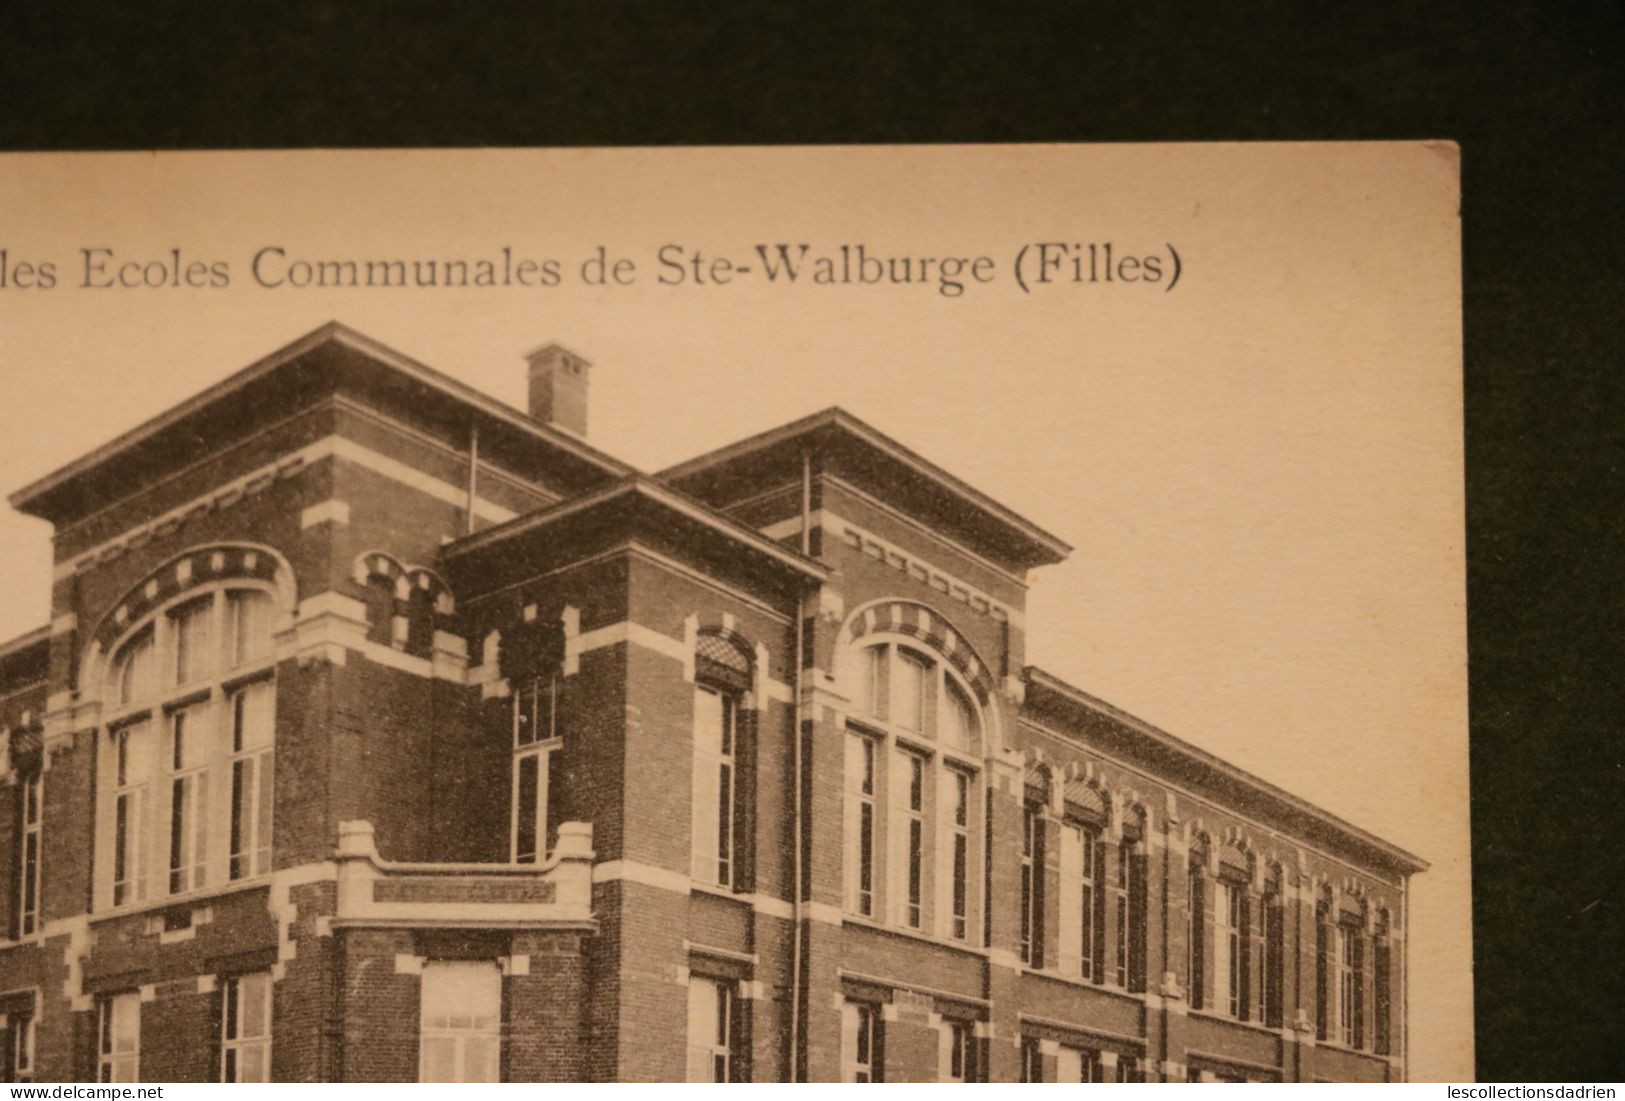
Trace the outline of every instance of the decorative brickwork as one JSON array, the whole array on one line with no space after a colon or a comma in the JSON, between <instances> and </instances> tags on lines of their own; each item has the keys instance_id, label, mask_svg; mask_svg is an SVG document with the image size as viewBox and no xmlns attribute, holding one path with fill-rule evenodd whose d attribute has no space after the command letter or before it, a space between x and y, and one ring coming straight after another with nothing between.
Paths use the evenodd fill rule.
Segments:
<instances>
[{"instance_id":1,"label":"decorative brickwork","mask_svg":"<svg viewBox=\"0 0 1625 1101\"><path fill-rule=\"evenodd\" d=\"M1071 1075L1381 1081L1404 1078L1407 881L1425 863L1027 665L1023 627L1029 570L1062 561L1066 545L837 409L646 479L567 432L499 406L338 325L279 352L193 408L17 494L18 506L57 525L52 625L0 650L0 1014L32 1017L38 1080L92 1080L98 1075L98 1014L113 1000L137 1008L142 1079L211 1081L233 1066L225 998L270 986L269 1076L284 1081L410 1081L437 1070L530 1082L682 1079L833 1080L862 1071L887 1081ZM262 803L244 803L240 745L205 768L204 837L235 838L246 816L270 832L270 861L196 882L164 875L181 844L178 750L152 776L121 779L123 821L96 776L117 777L118 723L156 722L202 701L233 717L219 736L241 739L229 674L137 714L114 713L102 698L103 657L149 615L158 623L195 587L234 582L278 596L269 654L253 672L274 717ZM134 822L147 831L151 895L112 901L113 854ZM39 777L38 928L20 928L26 783ZM856 655L875 645L908 652L922 680L868 683ZM546 844L519 845L520 749L529 755L526 816ZM424 1013L438 989L486 999L465 1014ZM696 717L721 694L728 733L696 738Z\"/></svg>"}]
</instances>

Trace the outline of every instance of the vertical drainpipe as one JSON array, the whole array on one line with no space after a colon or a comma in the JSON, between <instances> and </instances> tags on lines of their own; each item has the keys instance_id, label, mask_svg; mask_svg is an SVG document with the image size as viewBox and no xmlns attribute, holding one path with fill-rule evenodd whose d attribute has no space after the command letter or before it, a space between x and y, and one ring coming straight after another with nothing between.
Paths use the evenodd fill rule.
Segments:
<instances>
[{"instance_id":1,"label":"vertical drainpipe","mask_svg":"<svg viewBox=\"0 0 1625 1101\"><path fill-rule=\"evenodd\" d=\"M793 775L794 836L793 841L793 934L792 943L790 1055L788 1079L794 1083L803 1079L802 1006L804 987L802 978L805 933L804 900L806 885L804 881L805 801L803 797L803 758L805 747L803 688L804 683L806 598L805 593L800 598L795 626ZM811 511L811 451L804 447L802 451L802 483L800 523L800 552L810 557Z\"/></svg>"},{"instance_id":2,"label":"vertical drainpipe","mask_svg":"<svg viewBox=\"0 0 1625 1101\"><path fill-rule=\"evenodd\" d=\"M477 475L479 439L477 426L471 425L470 434L470 454L468 480L465 533L472 534L475 528L475 510L477 486Z\"/></svg>"}]
</instances>

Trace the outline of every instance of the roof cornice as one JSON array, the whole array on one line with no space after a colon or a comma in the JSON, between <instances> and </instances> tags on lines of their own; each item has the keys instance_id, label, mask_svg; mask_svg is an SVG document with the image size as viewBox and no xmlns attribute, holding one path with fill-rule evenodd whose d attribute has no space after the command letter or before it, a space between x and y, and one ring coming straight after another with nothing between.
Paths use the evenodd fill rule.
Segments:
<instances>
[{"instance_id":1,"label":"roof cornice","mask_svg":"<svg viewBox=\"0 0 1625 1101\"><path fill-rule=\"evenodd\" d=\"M557 449L615 476L635 474L637 470L569 434L537 421L514 408L337 321L331 321L68 464L9 495L8 502L22 512L39 497L104 464L191 415L328 343L360 353Z\"/></svg>"},{"instance_id":2,"label":"roof cornice","mask_svg":"<svg viewBox=\"0 0 1625 1101\"><path fill-rule=\"evenodd\" d=\"M50 636L50 628L48 624L34 629L20 636L0 643L0 660L10 657L48 640Z\"/></svg>"},{"instance_id":3,"label":"roof cornice","mask_svg":"<svg viewBox=\"0 0 1625 1101\"><path fill-rule=\"evenodd\" d=\"M822 583L833 572L822 563L790 550L773 540L711 509L641 475L633 475L603 489L567 500L551 507L524 514L500 525L471 534L444 546L440 551L444 559L459 558L508 540L547 528L570 517L622 499L640 498L671 510L769 558L810 580Z\"/></svg>"},{"instance_id":4,"label":"roof cornice","mask_svg":"<svg viewBox=\"0 0 1625 1101\"><path fill-rule=\"evenodd\" d=\"M1037 667L1029 665L1024 668L1022 678L1027 684L1049 691L1075 706L1104 715L1126 726L1159 746L1217 773L1227 779L1313 820L1344 839L1378 851L1408 874L1420 873L1430 867L1429 862L1285 790L1067 683Z\"/></svg>"},{"instance_id":5,"label":"roof cornice","mask_svg":"<svg viewBox=\"0 0 1625 1101\"><path fill-rule=\"evenodd\" d=\"M841 408L831 407L790 423L725 446L665 469L654 476L661 482L677 481L750 454L825 428L832 428L842 431L990 514L1051 554L1057 561L1069 555L1073 549L1071 545Z\"/></svg>"}]
</instances>

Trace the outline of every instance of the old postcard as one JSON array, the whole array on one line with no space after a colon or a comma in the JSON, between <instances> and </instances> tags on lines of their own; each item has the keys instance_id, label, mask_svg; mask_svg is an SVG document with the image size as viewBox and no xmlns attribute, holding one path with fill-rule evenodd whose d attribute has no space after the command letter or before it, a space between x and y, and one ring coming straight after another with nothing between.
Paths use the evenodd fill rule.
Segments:
<instances>
[{"instance_id":1,"label":"old postcard","mask_svg":"<svg viewBox=\"0 0 1625 1101\"><path fill-rule=\"evenodd\" d=\"M1471 1078L1472 1045L1457 150L1446 143L1308 145L1044 146L0 156L0 348L8 503L0 537L0 1037L9 1081L781 1081L1366 1082Z\"/></svg>"}]
</instances>

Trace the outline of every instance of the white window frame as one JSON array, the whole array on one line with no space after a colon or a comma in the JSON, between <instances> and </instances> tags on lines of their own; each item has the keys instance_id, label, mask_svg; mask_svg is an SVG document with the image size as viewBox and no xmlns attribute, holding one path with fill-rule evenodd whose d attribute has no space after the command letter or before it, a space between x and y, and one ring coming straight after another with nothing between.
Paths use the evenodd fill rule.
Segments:
<instances>
[{"instance_id":1,"label":"white window frame","mask_svg":"<svg viewBox=\"0 0 1625 1101\"><path fill-rule=\"evenodd\" d=\"M1041 878L1043 870L1036 860L1041 844L1041 835L1044 827L1042 811L1030 805L1024 805L1022 811L1022 837L1020 855L1020 959L1025 964L1031 964L1043 920Z\"/></svg>"},{"instance_id":2,"label":"white window frame","mask_svg":"<svg viewBox=\"0 0 1625 1101\"><path fill-rule=\"evenodd\" d=\"M138 907L218 888L225 882L254 882L269 875L274 777L277 594L269 584L243 578L192 587L153 609L112 644L103 680L105 752L99 754L95 841L96 878L93 908L97 912ZM259 702L259 743L235 750L235 698L251 692ZM232 853L233 823L238 811L232 794L239 761L251 761L254 772L247 823L238 824L244 851ZM184 842L179 866L173 865L176 783L183 789ZM193 645L205 647L182 662L181 622L191 615ZM184 721L188 752L178 769L174 755L175 722ZM121 847L117 825L122 803L126 826ZM121 745L125 772L120 777Z\"/></svg>"},{"instance_id":3,"label":"white window frame","mask_svg":"<svg viewBox=\"0 0 1625 1101\"><path fill-rule=\"evenodd\" d=\"M853 708L847 719L848 737L868 738L874 749L874 788L885 793L882 807L875 792L865 794L855 773L867 764L849 740L846 758L846 912L926 934L960 942L973 942L979 933L985 846L982 841L985 722L973 693L948 662L910 639L868 636L850 654ZM869 871L876 888L867 893L861 889L862 815L866 806L873 825L868 837L873 857ZM914 756L923 761L921 797L915 804L906 772ZM963 913L956 906L957 844L964 843ZM907 707L898 696L918 670L919 699ZM956 775L968 778L964 821L960 821ZM969 728L963 741L948 736L960 713ZM914 831L919 832L917 885L911 875ZM918 885L918 899L910 898L910 887Z\"/></svg>"},{"instance_id":4,"label":"white window frame","mask_svg":"<svg viewBox=\"0 0 1625 1101\"><path fill-rule=\"evenodd\" d=\"M453 1053L453 1082L468 1082L470 1046L475 1043L493 1045L495 1076L490 1081L500 1080L502 1061L502 1006L500 970L494 960L472 961L430 961L424 964L420 995L419 1082L434 1081L427 1076L427 1054L431 1041L451 1042ZM477 981L487 985L494 977L495 1007L458 1006L458 1009L490 1008L494 1011L488 1015L474 1012L430 1015L431 987L443 973L449 977L452 970L465 970L471 976L476 969L480 971Z\"/></svg>"},{"instance_id":5,"label":"white window frame","mask_svg":"<svg viewBox=\"0 0 1625 1101\"><path fill-rule=\"evenodd\" d=\"M544 862L547 855L549 796L554 753L563 747L558 723L557 704L560 677L554 673L532 678L515 693L512 708L512 735L510 860L515 863L532 864ZM536 776L534 816L529 825L534 830L532 846L522 846L522 777L527 767L534 768ZM524 712L527 699L534 731L533 737L526 734Z\"/></svg>"},{"instance_id":6,"label":"white window frame","mask_svg":"<svg viewBox=\"0 0 1625 1101\"><path fill-rule=\"evenodd\" d=\"M222 984L221 1041L221 1082L270 1082L272 1036L273 990L272 975L268 972L251 972L226 978ZM257 1035L245 1037L242 1033L252 1001L258 999L264 1031ZM245 1077L247 1057L257 1055L260 1077Z\"/></svg>"},{"instance_id":7,"label":"white window frame","mask_svg":"<svg viewBox=\"0 0 1625 1101\"><path fill-rule=\"evenodd\" d=\"M183 894L207 886L208 840L211 809L209 802L209 768L213 746L208 721L211 716L206 705L176 708L164 717L170 758L168 790L169 820L168 843L165 847L167 877L166 894Z\"/></svg>"},{"instance_id":8,"label":"white window frame","mask_svg":"<svg viewBox=\"0 0 1625 1101\"><path fill-rule=\"evenodd\" d=\"M1019 1041L1018 1050L1018 1080L1022 1083L1041 1083L1045 1082L1043 1064L1043 1043L1039 1038L1032 1036L1022 1036Z\"/></svg>"},{"instance_id":9,"label":"white window frame","mask_svg":"<svg viewBox=\"0 0 1625 1101\"><path fill-rule=\"evenodd\" d=\"M1096 1050L1063 1045L1058 1048L1056 1059L1056 1083L1093 1083L1102 1081L1100 1052Z\"/></svg>"},{"instance_id":10,"label":"white window frame","mask_svg":"<svg viewBox=\"0 0 1625 1101\"><path fill-rule=\"evenodd\" d=\"M849 729L845 736L845 761L846 907L848 911L866 917L875 917L877 913L879 855L876 846L878 831L877 791L881 772L880 763L883 742L875 736Z\"/></svg>"},{"instance_id":11,"label":"white window frame","mask_svg":"<svg viewBox=\"0 0 1625 1101\"><path fill-rule=\"evenodd\" d=\"M687 1082L724 1083L733 1081L734 1065L734 1020L736 992L734 982L701 975L691 975L689 981L688 1020L688 1065Z\"/></svg>"},{"instance_id":12,"label":"white window frame","mask_svg":"<svg viewBox=\"0 0 1625 1101\"><path fill-rule=\"evenodd\" d=\"M883 1041L883 1017L879 1004L848 1000L842 1006L841 1055L841 1081L848 1083L875 1083L884 1081L884 1068L879 1056Z\"/></svg>"},{"instance_id":13,"label":"white window frame","mask_svg":"<svg viewBox=\"0 0 1625 1101\"><path fill-rule=\"evenodd\" d=\"M151 821L151 767L156 739L153 720L149 716L118 727L113 734L114 781L113 816L112 902L115 907L145 902L148 898L148 853L153 841Z\"/></svg>"},{"instance_id":14,"label":"white window frame","mask_svg":"<svg viewBox=\"0 0 1625 1101\"><path fill-rule=\"evenodd\" d=\"M1355 982L1354 955L1356 934L1348 926L1338 923L1333 925L1334 949L1333 956L1336 996L1335 1000L1336 1032L1337 1041L1346 1047L1354 1047L1354 1016Z\"/></svg>"},{"instance_id":15,"label":"white window frame","mask_svg":"<svg viewBox=\"0 0 1625 1101\"><path fill-rule=\"evenodd\" d=\"M1239 918L1242 902L1241 887L1220 877L1215 884L1214 929L1214 990L1213 1007L1216 1011L1232 1017L1238 1017L1240 1006L1240 971L1241 963Z\"/></svg>"},{"instance_id":16,"label":"white window frame","mask_svg":"<svg viewBox=\"0 0 1625 1101\"><path fill-rule=\"evenodd\" d=\"M140 1081L141 1015L141 1000L138 992L132 991L100 996L97 1003L98 1023L97 1037L98 1063L98 1081L105 1083L132 1083ZM120 1046L123 1039L133 1041L127 1046Z\"/></svg>"},{"instance_id":17,"label":"white window frame","mask_svg":"<svg viewBox=\"0 0 1625 1101\"><path fill-rule=\"evenodd\" d=\"M940 770L939 817L942 823L942 874L939 895L939 911L942 915L941 932L951 940L967 941L971 927L970 908L972 889L972 870L971 855L973 851L971 824L974 817L975 775L962 768L951 766Z\"/></svg>"},{"instance_id":18,"label":"white window frame","mask_svg":"<svg viewBox=\"0 0 1625 1101\"><path fill-rule=\"evenodd\" d=\"M891 815L889 829L893 844L892 854L894 912L892 916L894 923L910 929L923 930L927 928L928 881L930 876L926 843L927 797L926 777L930 771L930 759L912 748L898 747L891 758L893 785L890 793Z\"/></svg>"},{"instance_id":19,"label":"white window frame","mask_svg":"<svg viewBox=\"0 0 1625 1101\"><path fill-rule=\"evenodd\" d=\"M33 1083L35 1076L35 1013L31 1011L12 1015L8 1023L12 1072L12 1082L17 1083Z\"/></svg>"},{"instance_id":20,"label":"white window frame","mask_svg":"<svg viewBox=\"0 0 1625 1101\"><path fill-rule=\"evenodd\" d=\"M17 865L18 899L18 936L27 937L39 932L41 908L40 890L42 879L43 772L43 768L30 772L19 786L23 805L22 827L18 840Z\"/></svg>"},{"instance_id":21,"label":"white window frame","mask_svg":"<svg viewBox=\"0 0 1625 1101\"><path fill-rule=\"evenodd\" d=\"M962 1083L980 1081L981 1075L977 1057L977 1042L975 1022L967 1019L945 1018L939 1024L939 1081Z\"/></svg>"},{"instance_id":22,"label":"white window frame","mask_svg":"<svg viewBox=\"0 0 1625 1101\"><path fill-rule=\"evenodd\" d=\"M735 886L738 867L737 825L739 816L737 755L741 701L736 693L708 683L696 683L694 697L694 746L691 785L692 878L702 883L731 890ZM702 729L702 717L714 704L720 716L712 745L712 732Z\"/></svg>"},{"instance_id":23,"label":"white window frame","mask_svg":"<svg viewBox=\"0 0 1625 1101\"><path fill-rule=\"evenodd\" d=\"M1097 829L1075 820L1064 822L1060 834L1061 849L1060 858L1059 939L1057 947L1057 963L1062 972L1089 981L1094 981L1095 919L1099 881L1097 862L1100 845Z\"/></svg>"},{"instance_id":24,"label":"white window frame","mask_svg":"<svg viewBox=\"0 0 1625 1101\"><path fill-rule=\"evenodd\" d=\"M270 873L274 799L275 683L258 679L233 686L226 698L230 756L229 769L231 798L229 803L227 881L234 882L254 879ZM250 702L264 696L264 741L249 742L248 738L254 731L249 709Z\"/></svg>"}]
</instances>

